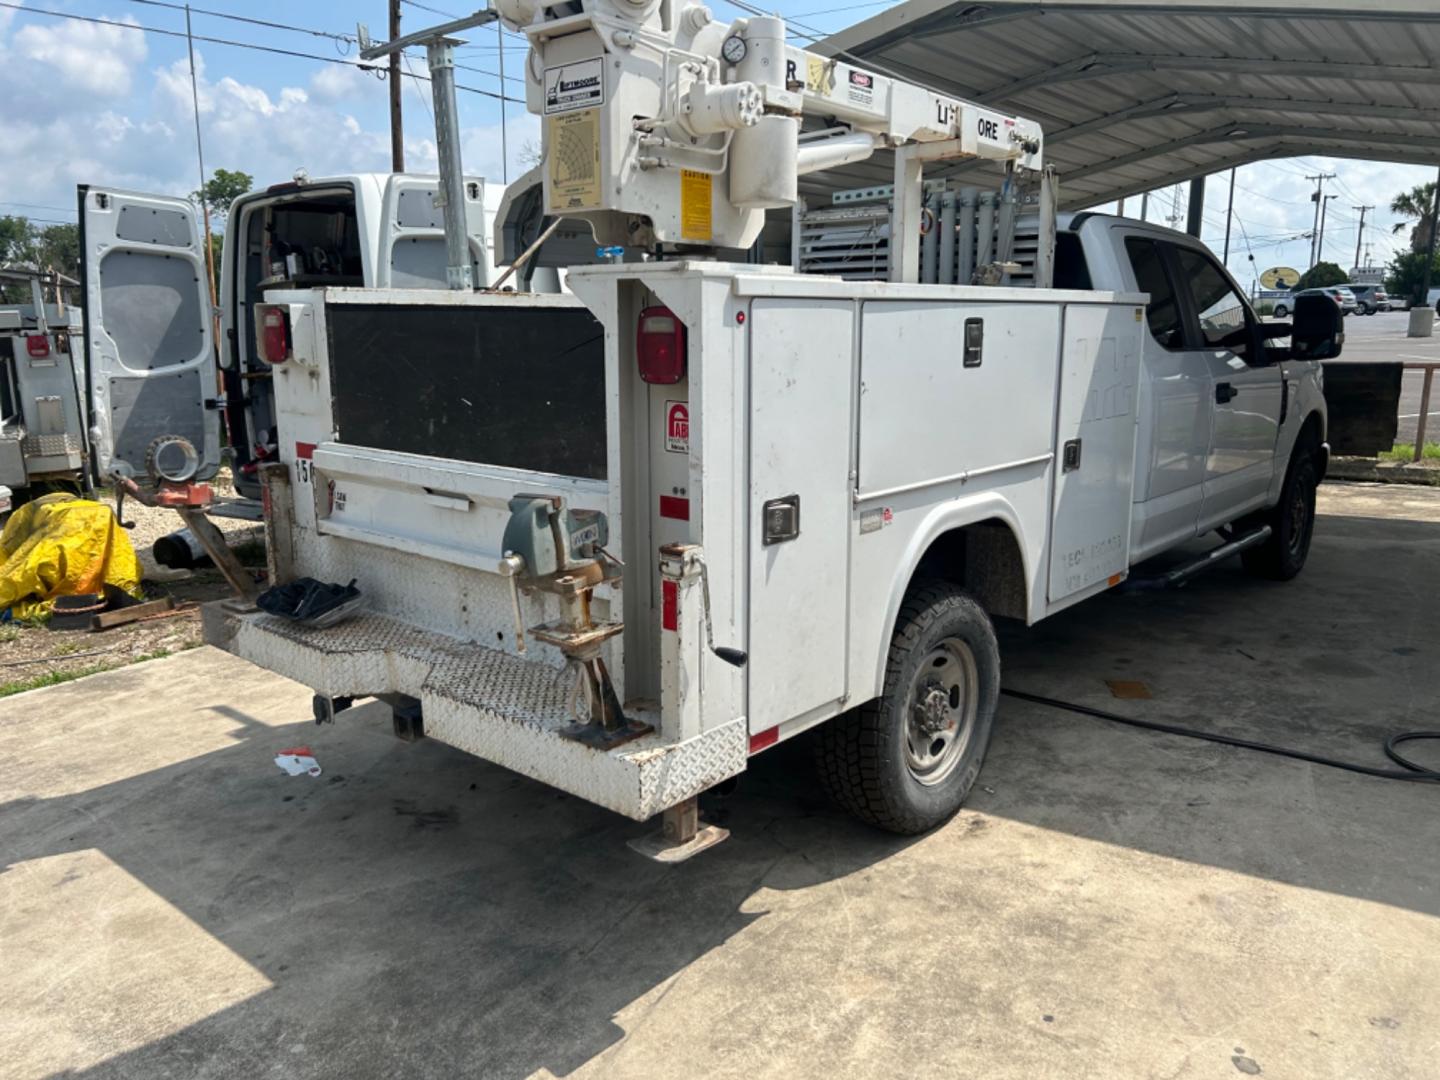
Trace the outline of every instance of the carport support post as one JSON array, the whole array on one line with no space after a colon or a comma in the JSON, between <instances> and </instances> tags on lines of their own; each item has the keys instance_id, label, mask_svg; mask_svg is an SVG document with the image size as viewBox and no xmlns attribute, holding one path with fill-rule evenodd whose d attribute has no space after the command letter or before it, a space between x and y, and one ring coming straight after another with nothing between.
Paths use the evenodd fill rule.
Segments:
<instances>
[{"instance_id":1,"label":"carport support post","mask_svg":"<svg viewBox=\"0 0 1440 1080\"><path fill-rule=\"evenodd\" d=\"M1191 180L1190 185L1186 232L1197 239L1201 236L1206 179L1203 175Z\"/></svg>"}]
</instances>

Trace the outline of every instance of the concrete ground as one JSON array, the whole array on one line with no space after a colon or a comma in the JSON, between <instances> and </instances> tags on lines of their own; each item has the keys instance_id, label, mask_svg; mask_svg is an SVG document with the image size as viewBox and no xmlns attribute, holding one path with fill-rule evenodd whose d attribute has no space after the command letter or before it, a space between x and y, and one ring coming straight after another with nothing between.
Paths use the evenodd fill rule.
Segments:
<instances>
[{"instance_id":1,"label":"concrete ground","mask_svg":"<svg viewBox=\"0 0 1440 1080\"><path fill-rule=\"evenodd\" d=\"M762 755L734 794L714 805L734 834L725 844L676 869L644 862L623 845L643 827L433 743L398 744L382 708L362 706L324 730L310 724L308 691L207 648L0 702L0 1059L5 1077L607 1077L899 1077L1432 1078L1440 1045L1440 791L1119 727L1005 699L990 755L968 808L944 828L910 841L872 832L826 804L800 745ZM1382 764L1382 735L1435 722L1440 690L1440 491L1327 485L1310 568L1293 584L1262 583L1227 565L1178 593L1107 594L1031 629L1005 629L1006 682L1017 688ZM312 746L325 772L316 778L283 776L270 759L298 742ZM1105 679L1141 680L1151 700L1113 700Z\"/></svg>"}]
</instances>

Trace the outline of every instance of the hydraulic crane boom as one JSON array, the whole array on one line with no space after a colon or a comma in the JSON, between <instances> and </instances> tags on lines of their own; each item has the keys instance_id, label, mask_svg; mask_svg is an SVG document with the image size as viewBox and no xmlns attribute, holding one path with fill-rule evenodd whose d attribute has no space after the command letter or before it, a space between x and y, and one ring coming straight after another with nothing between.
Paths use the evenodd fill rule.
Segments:
<instances>
[{"instance_id":1,"label":"hydraulic crane boom","mask_svg":"<svg viewBox=\"0 0 1440 1080\"><path fill-rule=\"evenodd\" d=\"M879 148L896 149L896 224L901 268L911 263L919 227L921 162L974 157L1033 172L1042 169L1042 135L1039 125L835 59L788 46L783 19L764 15L719 25L704 5L683 0L578 0L545 7L541 0L495 0L503 21L527 35L531 45L526 71L528 109L542 118L544 205L546 214L589 220L598 243L654 250L679 246L744 248L755 242L767 210L796 204L798 176L867 158ZM823 130L801 134L801 119L807 115L827 122Z\"/></svg>"}]
</instances>

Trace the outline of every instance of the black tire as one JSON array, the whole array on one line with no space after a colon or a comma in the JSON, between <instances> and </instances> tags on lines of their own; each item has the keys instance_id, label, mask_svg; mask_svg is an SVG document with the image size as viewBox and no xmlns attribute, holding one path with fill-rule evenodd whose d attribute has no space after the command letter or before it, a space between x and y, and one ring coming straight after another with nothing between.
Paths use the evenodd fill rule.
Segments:
<instances>
[{"instance_id":1,"label":"black tire","mask_svg":"<svg viewBox=\"0 0 1440 1080\"><path fill-rule=\"evenodd\" d=\"M1273 310L1274 316L1282 319L1288 316L1289 310L1287 306L1283 304L1277 304Z\"/></svg>"},{"instance_id":2,"label":"black tire","mask_svg":"<svg viewBox=\"0 0 1440 1080\"><path fill-rule=\"evenodd\" d=\"M992 623L979 603L946 581L913 584L901 607L891 642L882 696L821 726L815 744L820 779L836 802L862 820L878 828L907 836L924 832L946 821L958 810L979 773L991 735L1000 687L1000 655ZM957 696L958 681L947 689L943 681L951 671L963 672L968 691ZM917 733L926 744L918 754L911 737ZM916 691L925 689L929 701L916 705ZM935 758L934 768L926 768L927 753ZM934 748L947 738L951 740L938 754Z\"/></svg>"},{"instance_id":3,"label":"black tire","mask_svg":"<svg viewBox=\"0 0 1440 1080\"><path fill-rule=\"evenodd\" d=\"M1318 474L1313 446L1296 447L1277 506L1262 519L1272 526L1272 534L1265 544L1242 553L1242 560L1246 569L1253 574L1279 581L1287 581L1298 575L1304 567L1313 535Z\"/></svg>"}]
</instances>

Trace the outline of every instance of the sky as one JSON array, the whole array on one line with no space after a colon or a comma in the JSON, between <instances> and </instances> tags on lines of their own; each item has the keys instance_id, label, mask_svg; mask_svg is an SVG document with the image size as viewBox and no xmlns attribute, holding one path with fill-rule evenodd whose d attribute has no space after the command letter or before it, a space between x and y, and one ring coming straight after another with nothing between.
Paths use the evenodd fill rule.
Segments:
<instances>
[{"instance_id":1,"label":"sky","mask_svg":"<svg viewBox=\"0 0 1440 1080\"><path fill-rule=\"evenodd\" d=\"M75 220L75 185L89 183L184 195L198 187L195 120L182 5L166 0L0 0L0 101L5 102L5 163L0 173L0 214L21 214L41 223ZM238 44L196 40L195 59L205 167L243 170L260 186L287 180L301 167L313 177L390 169L387 94L384 81L356 67L355 23L364 19L377 39L388 35L385 0L196 0L191 12L194 35ZM1315 157L1259 163L1238 169L1229 267L1243 285L1268 266L1308 266L1314 184L1304 176L1332 171L1324 256L1348 269L1354 260L1361 204L1372 204L1361 241L1379 266L1405 245L1407 232L1391 235L1393 196L1434 178L1431 168ZM502 39L494 25L469 32L457 56L458 97L466 172L502 182L523 172L527 149L539 147L539 126L523 107L524 39L505 31L501 82ZM831 33L889 8L894 1L783 0L774 6L797 33ZM435 154L429 85L407 78L404 99L406 165L410 171L434 171ZM475 0L403 0L405 32L474 10ZM1224 238L1229 177L1221 174L1208 183L1203 239L1220 253ZM1177 206L1181 228L1188 195L1183 186L1151 195L1148 218L1163 222ZM718 19L743 14L727 0L713 0ZM408 68L425 75L424 54L417 49ZM1140 200L1133 198L1125 211L1138 217Z\"/></svg>"}]
</instances>

